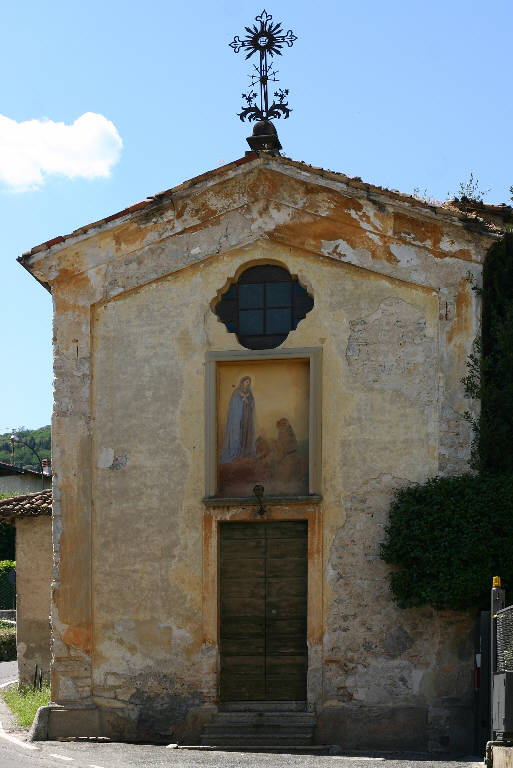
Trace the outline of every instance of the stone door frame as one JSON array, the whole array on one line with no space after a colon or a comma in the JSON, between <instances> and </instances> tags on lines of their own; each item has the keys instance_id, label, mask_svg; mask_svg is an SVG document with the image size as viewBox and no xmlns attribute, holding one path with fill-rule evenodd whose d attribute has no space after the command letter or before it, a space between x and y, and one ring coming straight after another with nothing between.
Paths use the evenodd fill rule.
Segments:
<instances>
[{"instance_id":1,"label":"stone door frame","mask_svg":"<svg viewBox=\"0 0 513 768\"><path fill-rule=\"evenodd\" d=\"M320 502L302 502L267 505L264 517L258 514L256 506L235 506L218 501L217 505L205 507L203 515L203 646L209 657L213 651L216 659L214 680L211 675L211 690L205 693L212 703L219 703L220 650L219 637L219 522L254 522L295 521L306 520L308 524L308 579L307 624L308 660L307 681L307 709L312 710L322 701L322 662L323 612L323 565L322 506Z\"/></svg>"}]
</instances>

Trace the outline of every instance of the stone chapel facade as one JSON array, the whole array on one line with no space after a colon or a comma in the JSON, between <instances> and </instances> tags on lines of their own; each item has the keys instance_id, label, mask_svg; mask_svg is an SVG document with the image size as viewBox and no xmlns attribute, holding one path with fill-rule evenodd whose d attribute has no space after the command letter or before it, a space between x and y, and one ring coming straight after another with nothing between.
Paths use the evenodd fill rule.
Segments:
<instances>
[{"instance_id":1,"label":"stone chapel facade","mask_svg":"<svg viewBox=\"0 0 513 768\"><path fill-rule=\"evenodd\" d=\"M53 422L52 706L47 713L49 736L100 735L197 743L202 730L221 705L231 701L295 701L315 716L315 742L346 748L472 750L474 621L470 613L398 608L393 602L379 549L393 488L435 475L462 472L468 467L470 436L461 379L480 321L479 297L471 289L469 274L479 282L484 256L499 231L493 223L446 206L439 207L344 176L262 152L256 152L28 252L19 261L53 293L55 396ZM262 506L252 491L263 485ZM276 334L271 346L259 337Z\"/></svg>"}]
</instances>

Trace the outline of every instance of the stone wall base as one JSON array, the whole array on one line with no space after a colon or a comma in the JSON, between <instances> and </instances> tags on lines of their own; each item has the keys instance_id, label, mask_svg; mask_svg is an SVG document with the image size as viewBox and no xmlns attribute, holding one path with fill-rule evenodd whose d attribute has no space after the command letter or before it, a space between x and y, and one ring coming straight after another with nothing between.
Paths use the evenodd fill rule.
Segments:
<instances>
[{"instance_id":1,"label":"stone wall base","mask_svg":"<svg viewBox=\"0 0 513 768\"><path fill-rule=\"evenodd\" d=\"M52 704L38 708L29 736L29 741L55 740L60 738L83 737L89 738L102 737L116 741L168 743L175 741L182 743L199 743L199 737L203 727L217 711L217 707L213 706L191 707L183 721L176 723L169 722L169 733L145 731L139 729L133 711L126 709L111 709L96 707L66 707Z\"/></svg>"},{"instance_id":2,"label":"stone wall base","mask_svg":"<svg viewBox=\"0 0 513 768\"><path fill-rule=\"evenodd\" d=\"M82 737L98 737L103 735L100 713L98 709L93 707L85 708L72 708L60 707L54 704L38 708L29 736L29 741L55 740L59 738Z\"/></svg>"},{"instance_id":3,"label":"stone wall base","mask_svg":"<svg viewBox=\"0 0 513 768\"><path fill-rule=\"evenodd\" d=\"M473 753L473 713L471 707L438 702L435 706L358 706L344 705L318 708L314 740L316 744L339 745L342 750L427 752L459 755ZM31 732L31 740L52 740L69 737L105 737L119 741L151 741L161 743L199 744L202 728L218 710L212 705L191 707L180 722L173 722L171 716L165 729L153 732L143 727L136 710L120 707L107 708L95 706L75 708L51 704L38 710ZM501 768L513 768L513 762L499 764Z\"/></svg>"},{"instance_id":4,"label":"stone wall base","mask_svg":"<svg viewBox=\"0 0 513 768\"><path fill-rule=\"evenodd\" d=\"M458 755L473 753L473 712L471 706L467 707L448 702L438 701L435 706L364 706L346 705L322 707L318 709L315 739L316 744L338 744L344 750L407 751L441 753Z\"/></svg>"}]
</instances>

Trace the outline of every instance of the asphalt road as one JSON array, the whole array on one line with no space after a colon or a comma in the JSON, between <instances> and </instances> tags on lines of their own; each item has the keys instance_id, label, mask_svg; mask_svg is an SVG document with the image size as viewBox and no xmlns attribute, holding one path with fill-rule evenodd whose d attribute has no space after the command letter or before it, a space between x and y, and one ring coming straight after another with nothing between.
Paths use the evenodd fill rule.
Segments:
<instances>
[{"instance_id":1,"label":"asphalt road","mask_svg":"<svg viewBox=\"0 0 513 768\"><path fill-rule=\"evenodd\" d=\"M10 662L0 662L0 685L10 682L16 681L18 674L17 661L12 661Z\"/></svg>"},{"instance_id":2,"label":"asphalt road","mask_svg":"<svg viewBox=\"0 0 513 768\"><path fill-rule=\"evenodd\" d=\"M160 746L134 745L115 743L75 742L44 742L28 745L36 749L28 749L6 741L0 737L0 768L61 768L67 764L71 768L190 768L372 768L482 768L483 762L476 759L453 760L409 759L404 757L330 756L316 756L198 751L170 749ZM18 731L16 737L22 736Z\"/></svg>"}]
</instances>

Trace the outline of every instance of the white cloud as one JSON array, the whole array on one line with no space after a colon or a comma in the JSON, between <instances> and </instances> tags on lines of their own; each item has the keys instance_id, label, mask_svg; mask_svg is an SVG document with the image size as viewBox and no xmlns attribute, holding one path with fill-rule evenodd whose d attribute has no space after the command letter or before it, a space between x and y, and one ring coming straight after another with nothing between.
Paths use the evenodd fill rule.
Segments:
<instances>
[{"instance_id":1,"label":"white cloud","mask_svg":"<svg viewBox=\"0 0 513 768\"><path fill-rule=\"evenodd\" d=\"M86 112L70 125L46 120L33 120L18 122L0 114L0 182L12 190L21 191L41 186L49 174L61 174L71 178L81 177L90 179L109 176L111 168L119 159L123 143L114 124L99 113Z\"/></svg>"}]
</instances>

